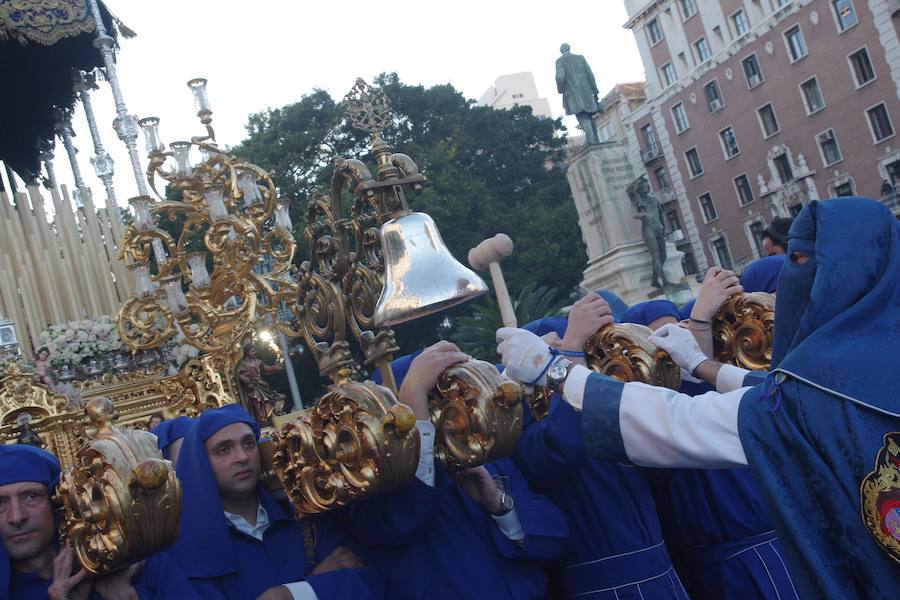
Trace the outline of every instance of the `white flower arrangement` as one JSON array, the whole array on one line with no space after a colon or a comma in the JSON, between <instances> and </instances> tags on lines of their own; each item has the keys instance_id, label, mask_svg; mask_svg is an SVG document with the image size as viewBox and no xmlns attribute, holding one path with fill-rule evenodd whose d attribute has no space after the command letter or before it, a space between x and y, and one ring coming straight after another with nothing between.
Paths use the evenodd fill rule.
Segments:
<instances>
[{"instance_id":1,"label":"white flower arrangement","mask_svg":"<svg viewBox=\"0 0 900 600\"><path fill-rule=\"evenodd\" d=\"M108 316L102 316L97 318L74 321L49 327L38 336L37 348L45 347L49 350L51 363L55 367L67 366L74 367L83 362L121 349L123 345L118 333L117 324Z\"/></svg>"}]
</instances>

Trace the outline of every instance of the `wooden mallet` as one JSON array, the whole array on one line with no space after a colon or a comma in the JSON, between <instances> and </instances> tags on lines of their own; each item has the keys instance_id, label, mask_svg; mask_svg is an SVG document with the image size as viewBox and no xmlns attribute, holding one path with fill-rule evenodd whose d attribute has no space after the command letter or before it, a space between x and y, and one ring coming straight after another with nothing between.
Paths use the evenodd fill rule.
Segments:
<instances>
[{"instance_id":1,"label":"wooden mallet","mask_svg":"<svg viewBox=\"0 0 900 600\"><path fill-rule=\"evenodd\" d=\"M499 233L493 237L483 241L469 251L468 256L468 262L476 270L480 271L489 270L496 296L503 324L507 327L517 327L517 320L500 266L500 261L504 258L510 256L513 250L513 243L510 237L503 233Z\"/></svg>"}]
</instances>

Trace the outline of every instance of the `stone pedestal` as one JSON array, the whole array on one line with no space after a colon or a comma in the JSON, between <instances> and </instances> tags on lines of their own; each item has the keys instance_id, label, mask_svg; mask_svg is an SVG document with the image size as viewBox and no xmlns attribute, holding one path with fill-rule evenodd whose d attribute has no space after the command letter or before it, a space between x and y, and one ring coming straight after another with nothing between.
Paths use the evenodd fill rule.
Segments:
<instances>
[{"instance_id":1,"label":"stone pedestal","mask_svg":"<svg viewBox=\"0 0 900 600\"><path fill-rule=\"evenodd\" d=\"M643 242L639 220L633 218L633 210L626 191L627 186L643 173L630 164L628 149L624 144L607 143L586 147L573 158L568 166L567 175L579 216L579 222L589 258L581 286L588 290L607 289L616 293L628 304L649 300L651 294L658 295L659 290L652 286L652 261L650 253ZM668 242L665 270L668 281L681 284L684 278L681 262L682 253ZM673 301L682 302L690 298L689 292L685 292L682 285L677 285L670 290L663 290L664 294L674 295Z\"/></svg>"}]
</instances>

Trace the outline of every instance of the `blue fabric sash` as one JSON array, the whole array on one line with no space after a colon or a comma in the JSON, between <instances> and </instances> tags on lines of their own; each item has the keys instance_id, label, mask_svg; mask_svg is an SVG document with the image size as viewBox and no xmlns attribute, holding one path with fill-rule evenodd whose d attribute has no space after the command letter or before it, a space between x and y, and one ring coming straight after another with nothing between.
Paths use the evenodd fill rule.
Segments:
<instances>
[{"instance_id":1,"label":"blue fabric sash","mask_svg":"<svg viewBox=\"0 0 900 600\"><path fill-rule=\"evenodd\" d=\"M568 596L575 596L582 593L597 591L597 582L604 582L605 591L642 582L659 576L672 569L672 564L664 543L660 540L659 544L634 551L602 558L575 565L564 565L561 571L561 575Z\"/></svg>"}]
</instances>

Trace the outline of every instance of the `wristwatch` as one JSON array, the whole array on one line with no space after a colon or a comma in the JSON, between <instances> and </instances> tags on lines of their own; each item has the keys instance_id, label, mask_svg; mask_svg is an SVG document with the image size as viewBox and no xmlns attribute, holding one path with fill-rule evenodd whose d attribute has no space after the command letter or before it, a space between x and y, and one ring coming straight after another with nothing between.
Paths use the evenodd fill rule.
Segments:
<instances>
[{"instance_id":1,"label":"wristwatch","mask_svg":"<svg viewBox=\"0 0 900 600\"><path fill-rule=\"evenodd\" d=\"M565 358L560 358L547 370L547 380L548 386L552 392L561 395L565 381L568 375L575 363Z\"/></svg>"},{"instance_id":2,"label":"wristwatch","mask_svg":"<svg viewBox=\"0 0 900 600\"><path fill-rule=\"evenodd\" d=\"M505 491L501 491L500 498L501 509L495 513L490 513L494 516L503 516L510 512L513 509L514 505L512 496Z\"/></svg>"}]
</instances>

